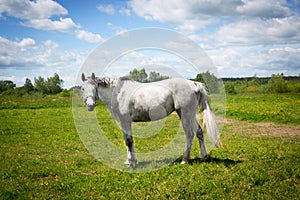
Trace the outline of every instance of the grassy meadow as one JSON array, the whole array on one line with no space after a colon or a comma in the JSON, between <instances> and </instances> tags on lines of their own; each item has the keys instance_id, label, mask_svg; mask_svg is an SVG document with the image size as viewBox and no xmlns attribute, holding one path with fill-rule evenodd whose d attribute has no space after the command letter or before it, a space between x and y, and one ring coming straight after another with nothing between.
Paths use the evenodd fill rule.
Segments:
<instances>
[{"instance_id":1,"label":"grassy meadow","mask_svg":"<svg viewBox=\"0 0 300 200\"><path fill-rule=\"evenodd\" d=\"M227 95L226 116L241 120L245 120L255 122L272 122L284 124L289 124L300 125L300 95L298 94L252 94L250 95Z\"/></svg>"},{"instance_id":2,"label":"grassy meadow","mask_svg":"<svg viewBox=\"0 0 300 200\"><path fill-rule=\"evenodd\" d=\"M25 97L0 96L0 190L0 199L299 199L300 191L300 136L299 132L300 100L300 94L275 94L252 95L227 95L227 102L226 109L228 119L225 123L221 136L222 146L212 151L205 162L200 162L198 158L199 148L195 139L190 162L185 165L181 165L179 160L167 167L159 170L147 173L128 173L109 168L93 157L85 148L77 133L74 123L72 112L71 97L47 96L43 98ZM172 114L166 121L167 129L163 129L161 134L147 139L140 139L136 141L136 147L138 151L159 148L164 145L163 140L169 141L173 136L172 132L177 130L172 123L176 120ZM99 103L96 110L99 121L107 132L111 131L109 137L113 143L125 148L122 138L122 134L114 122L108 118L108 113L103 106ZM216 113L221 105L212 105Z\"/></svg>"}]
</instances>

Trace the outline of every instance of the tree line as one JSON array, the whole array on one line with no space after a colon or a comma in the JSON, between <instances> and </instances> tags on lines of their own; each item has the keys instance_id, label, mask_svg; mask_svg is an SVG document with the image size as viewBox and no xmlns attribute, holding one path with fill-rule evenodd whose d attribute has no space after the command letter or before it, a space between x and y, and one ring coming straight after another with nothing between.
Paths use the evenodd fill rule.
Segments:
<instances>
[{"instance_id":1,"label":"tree line","mask_svg":"<svg viewBox=\"0 0 300 200\"><path fill-rule=\"evenodd\" d=\"M24 85L16 88L16 84L15 84L11 81L3 80L5 81L0 81L0 93L4 93L5 94L22 96L26 94L32 94L36 93L44 95L53 94L57 94L63 91L62 84L63 86L63 81L56 72L52 77L44 78L40 76L36 78L35 76L34 80L34 84L29 78L26 78Z\"/></svg>"},{"instance_id":2,"label":"tree line","mask_svg":"<svg viewBox=\"0 0 300 200\"><path fill-rule=\"evenodd\" d=\"M193 80L204 83L209 93L212 94L218 93L225 88L226 93L231 94L254 93L285 93L289 92L296 93L300 93L300 76L291 78L283 76L285 74L274 74L268 78L259 78L255 76L246 78L232 78L219 79L212 73L208 71L197 74ZM16 84L9 80L0 80L0 94L4 94L22 96L27 94L31 95L35 94L41 95L45 95L62 93L63 96L70 96L70 90L62 89L63 81L56 72L52 77L44 78L40 76L34 79L34 83L28 78L26 78L24 85L20 87L16 87ZM142 70L134 69L129 73L130 79L141 82L153 82L170 78L169 76L162 75L158 72L152 71L148 74L144 68Z\"/></svg>"},{"instance_id":3,"label":"tree line","mask_svg":"<svg viewBox=\"0 0 300 200\"><path fill-rule=\"evenodd\" d=\"M196 81L203 82L208 90L210 94L219 93L221 88L224 87L226 93L231 94L254 93L300 93L300 76L296 77L297 76L291 77L285 77L283 73L278 74L274 74L270 77L258 78L255 74L253 77L243 78L229 78L219 79L213 74L208 71L203 73L199 73L194 80Z\"/></svg>"},{"instance_id":4,"label":"tree line","mask_svg":"<svg viewBox=\"0 0 300 200\"><path fill-rule=\"evenodd\" d=\"M295 93L300 93L300 76L289 77L285 77L283 73L278 74L274 74L270 77L258 78L255 74L253 77L243 78L229 78L219 79L212 73L208 71L197 74L195 78L191 79L192 80L204 83L205 86L210 94L214 94L218 93L225 88L225 92L229 94L255 93L286 93L290 92ZM157 72L150 72L148 76L144 68L139 70L135 69L130 72L130 78L136 81L143 82L152 82L170 78L170 77L162 75Z\"/></svg>"},{"instance_id":5,"label":"tree line","mask_svg":"<svg viewBox=\"0 0 300 200\"><path fill-rule=\"evenodd\" d=\"M288 77L285 77L283 73L278 73L280 74L273 74L271 77L267 78L259 78L255 76L250 80L244 79L246 80L226 81L224 83L225 89L227 93L231 94L250 93L299 93L300 91L300 76L298 77L293 77L292 79Z\"/></svg>"},{"instance_id":6,"label":"tree line","mask_svg":"<svg viewBox=\"0 0 300 200\"><path fill-rule=\"evenodd\" d=\"M145 69L143 68L139 70L135 68L129 73L130 75L130 79L140 82L144 83L149 82L153 82L162 80L170 78L170 77L163 75L160 74L160 73L153 71L150 72L149 75L147 74Z\"/></svg>"}]
</instances>

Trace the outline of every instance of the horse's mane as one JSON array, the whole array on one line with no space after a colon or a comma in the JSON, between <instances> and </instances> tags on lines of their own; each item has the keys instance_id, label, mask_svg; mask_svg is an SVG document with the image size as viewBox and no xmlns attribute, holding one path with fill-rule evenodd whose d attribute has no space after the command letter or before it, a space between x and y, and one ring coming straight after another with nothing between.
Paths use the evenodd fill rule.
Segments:
<instances>
[{"instance_id":1,"label":"horse's mane","mask_svg":"<svg viewBox=\"0 0 300 200\"><path fill-rule=\"evenodd\" d=\"M120 82L129 80L133 80L128 76L124 76L122 77L115 78L107 77L96 77L96 82L100 84L105 87L113 87L117 86Z\"/></svg>"}]
</instances>

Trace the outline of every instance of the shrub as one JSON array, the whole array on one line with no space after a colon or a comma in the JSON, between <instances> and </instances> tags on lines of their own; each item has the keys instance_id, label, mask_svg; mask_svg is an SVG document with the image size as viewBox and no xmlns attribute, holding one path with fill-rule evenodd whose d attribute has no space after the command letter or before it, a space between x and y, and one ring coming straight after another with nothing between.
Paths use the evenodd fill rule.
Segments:
<instances>
[{"instance_id":1,"label":"shrub","mask_svg":"<svg viewBox=\"0 0 300 200\"><path fill-rule=\"evenodd\" d=\"M271 89L274 93L284 93L288 92L288 89L287 84L283 77L285 76L282 74L277 74L276 76L274 73L268 82L269 85Z\"/></svg>"},{"instance_id":2,"label":"shrub","mask_svg":"<svg viewBox=\"0 0 300 200\"><path fill-rule=\"evenodd\" d=\"M299 93L300 91L300 82L298 81L291 81L287 82L288 91L294 93Z\"/></svg>"},{"instance_id":3,"label":"shrub","mask_svg":"<svg viewBox=\"0 0 300 200\"><path fill-rule=\"evenodd\" d=\"M240 80L236 81L235 82L234 86L236 93L245 93L247 86L247 81L238 81Z\"/></svg>"},{"instance_id":4,"label":"shrub","mask_svg":"<svg viewBox=\"0 0 300 200\"><path fill-rule=\"evenodd\" d=\"M64 97L70 97L71 96L71 92L66 89L62 89L62 92L59 93L59 96Z\"/></svg>"},{"instance_id":5,"label":"shrub","mask_svg":"<svg viewBox=\"0 0 300 200\"><path fill-rule=\"evenodd\" d=\"M236 83L232 82L225 82L225 85L224 83L226 93L231 94L237 94L235 90L234 84Z\"/></svg>"},{"instance_id":6,"label":"shrub","mask_svg":"<svg viewBox=\"0 0 300 200\"><path fill-rule=\"evenodd\" d=\"M257 86L251 85L253 86L249 86L247 87L245 92L250 93L257 93L259 90L259 86Z\"/></svg>"},{"instance_id":7,"label":"shrub","mask_svg":"<svg viewBox=\"0 0 300 200\"><path fill-rule=\"evenodd\" d=\"M19 96L17 97L25 96L23 95L28 94L26 88L22 87L17 87L19 88L11 89L7 90L2 93L2 95Z\"/></svg>"}]
</instances>

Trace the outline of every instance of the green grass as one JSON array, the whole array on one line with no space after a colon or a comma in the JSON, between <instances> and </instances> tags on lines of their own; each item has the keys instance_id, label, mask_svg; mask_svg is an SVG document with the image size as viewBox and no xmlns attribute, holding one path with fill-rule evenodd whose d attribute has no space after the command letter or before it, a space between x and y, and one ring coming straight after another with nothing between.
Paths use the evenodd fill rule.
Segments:
<instances>
[{"instance_id":1,"label":"green grass","mask_svg":"<svg viewBox=\"0 0 300 200\"><path fill-rule=\"evenodd\" d=\"M296 125L300 124L300 94L246 94L242 95L226 95L226 117L227 117L254 122L272 122L284 124L291 124ZM221 108L224 104L215 105L215 109Z\"/></svg>"},{"instance_id":2,"label":"green grass","mask_svg":"<svg viewBox=\"0 0 300 200\"><path fill-rule=\"evenodd\" d=\"M284 136L277 137L263 136L254 131L256 125L252 123L235 121L235 124L225 124L221 137L222 147L213 150L205 162L201 162L197 159L199 149L195 139L192 154L192 159L188 165L181 165L176 162L167 167L160 170L142 174L130 173L114 170L104 165L89 154L82 143L76 131L71 110L71 99L52 96L44 98L11 98L0 96L0 122L0 199L142 199L281 199L298 199L300 192L300 156L299 152L300 136ZM276 100L275 96L271 95L266 97L258 96L247 97L243 96L227 96L228 104L227 113L244 113L241 108L248 108L254 113L257 108L250 108L255 102L272 99L271 102L265 102L267 112L276 107L274 102L280 105L288 105L288 111L293 107L291 100L294 104L299 105L299 95L283 95ZM108 112L99 104L96 111L100 123L106 128L110 135L110 139L117 145L124 147L120 131L115 123L107 118ZM142 152L150 148L159 148L163 143L156 145L139 138L136 142L138 150ZM283 115L290 119L299 117L299 107L294 106L295 116L283 111ZM159 137L152 140L168 140L167 130L163 130ZM235 118L243 118L246 114L232 115ZM101 120L102 110L105 114L107 121ZM274 117L257 121L273 121ZM172 130L172 120L167 122ZM246 118L244 119L254 121L258 118L252 119Z\"/></svg>"}]
</instances>

